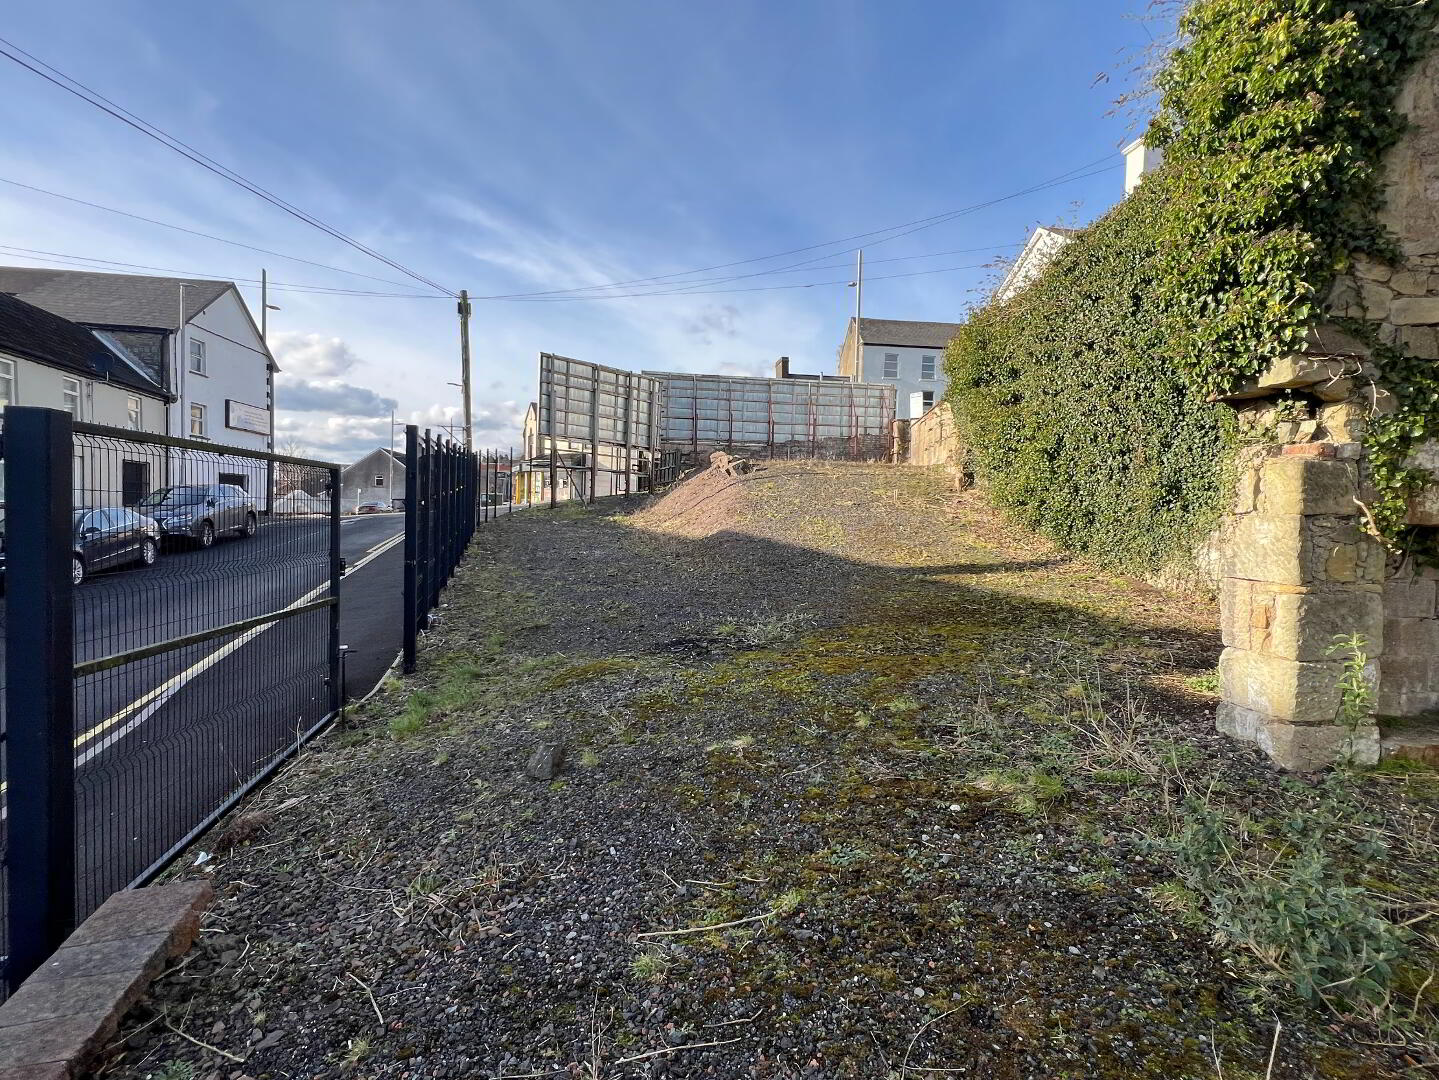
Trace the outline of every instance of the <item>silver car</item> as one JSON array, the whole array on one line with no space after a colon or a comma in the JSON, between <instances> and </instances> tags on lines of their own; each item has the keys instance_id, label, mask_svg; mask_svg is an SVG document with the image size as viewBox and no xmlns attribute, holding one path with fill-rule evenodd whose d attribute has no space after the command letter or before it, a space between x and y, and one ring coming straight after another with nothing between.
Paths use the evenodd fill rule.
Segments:
<instances>
[{"instance_id":1,"label":"silver car","mask_svg":"<svg viewBox=\"0 0 1439 1080\"><path fill-rule=\"evenodd\" d=\"M140 511L155 520L164 538L189 540L203 547L211 546L219 534L232 531L243 537L253 536L258 529L258 511L254 500L240 487L227 484L188 484L159 489L145 496L137 506Z\"/></svg>"}]
</instances>

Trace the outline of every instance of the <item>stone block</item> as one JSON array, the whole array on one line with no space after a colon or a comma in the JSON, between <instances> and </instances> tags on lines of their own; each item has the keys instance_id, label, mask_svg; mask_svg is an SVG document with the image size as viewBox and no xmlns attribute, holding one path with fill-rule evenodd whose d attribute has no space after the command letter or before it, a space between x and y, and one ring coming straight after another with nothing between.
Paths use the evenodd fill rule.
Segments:
<instances>
[{"instance_id":1,"label":"stone block","mask_svg":"<svg viewBox=\"0 0 1439 1080\"><path fill-rule=\"evenodd\" d=\"M1277 720L1309 724L1331 724L1338 715L1341 697L1337 688L1343 673L1342 661L1303 662L1263 653L1229 647L1222 653L1219 668L1222 700Z\"/></svg>"},{"instance_id":2,"label":"stone block","mask_svg":"<svg viewBox=\"0 0 1439 1080\"><path fill-rule=\"evenodd\" d=\"M1439 325L1439 297L1400 297L1393 300L1389 307L1388 320L1398 326L1423 325Z\"/></svg>"},{"instance_id":3,"label":"stone block","mask_svg":"<svg viewBox=\"0 0 1439 1080\"><path fill-rule=\"evenodd\" d=\"M153 976L161 970L168 959L176 953L170 933L156 933L137 937L98 942L87 946L60 948L30 976L29 982L67 978L80 978L129 971L141 971Z\"/></svg>"},{"instance_id":4,"label":"stone block","mask_svg":"<svg viewBox=\"0 0 1439 1080\"><path fill-rule=\"evenodd\" d=\"M1354 262L1354 270L1358 277L1374 281L1386 281L1393 275L1393 269L1388 265L1363 256L1357 256Z\"/></svg>"},{"instance_id":5,"label":"stone block","mask_svg":"<svg viewBox=\"0 0 1439 1080\"><path fill-rule=\"evenodd\" d=\"M1407 519L1408 524L1430 526L1439 525L1439 440L1430 439L1420 444L1404 461L1407 468L1428 470L1434 481L1410 498Z\"/></svg>"},{"instance_id":6,"label":"stone block","mask_svg":"<svg viewBox=\"0 0 1439 1080\"><path fill-rule=\"evenodd\" d=\"M1301 353L1276 357L1256 379L1257 389L1268 391L1289 388L1309 387L1342 378L1347 374L1346 365L1343 360L1315 358Z\"/></svg>"},{"instance_id":7,"label":"stone block","mask_svg":"<svg viewBox=\"0 0 1439 1080\"><path fill-rule=\"evenodd\" d=\"M1404 270L1392 274L1388 280L1387 285L1392 291L1403 296L1413 297L1426 295L1429 290L1429 274L1427 270Z\"/></svg>"},{"instance_id":8,"label":"stone block","mask_svg":"<svg viewBox=\"0 0 1439 1080\"><path fill-rule=\"evenodd\" d=\"M1394 298L1394 292L1384 284L1371 281L1362 281L1359 286L1361 302L1367 317L1374 321L1384 320L1389 314Z\"/></svg>"},{"instance_id":9,"label":"stone block","mask_svg":"<svg viewBox=\"0 0 1439 1080\"><path fill-rule=\"evenodd\" d=\"M1326 440L1341 444L1362 442L1367 432L1370 414L1366 403L1361 401L1347 401L1321 406L1318 412L1318 418L1323 428L1323 435Z\"/></svg>"},{"instance_id":10,"label":"stone block","mask_svg":"<svg viewBox=\"0 0 1439 1080\"><path fill-rule=\"evenodd\" d=\"M40 1021L0 1028L0 1070L13 1069L27 1075L23 1070L40 1066L84 1060L100 1050L114 1030L113 1025L107 1024L107 1012L92 1014L76 1014L56 1020Z\"/></svg>"},{"instance_id":11,"label":"stone block","mask_svg":"<svg viewBox=\"0 0 1439 1080\"><path fill-rule=\"evenodd\" d=\"M1388 644L1395 657L1417 657L1432 662L1439 662L1439 619L1429 618L1392 619L1390 626L1392 640Z\"/></svg>"},{"instance_id":12,"label":"stone block","mask_svg":"<svg viewBox=\"0 0 1439 1080\"><path fill-rule=\"evenodd\" d=\"M1429 326L1406 326L1400 329L1399 343L1404 353L1409 356L1424 359L1432 359L1439 358L1439 329Z\"/></svg>"},{"instance_id":13,"label":"stone block","mask_svg":"<svg viewBox=\"0 0 1439 1080\"><path fill-rule=\"evenodd\" d=\"M1304 517L1297 515L1249 514L1236 521L1226 562L1226 576L1262 581L1299 585L1305 583L1303 552L1304 533L1303 529Z\"/></svg>"},{"instance_id":14,"label":"stone block","mask_svg":"<svg viewBox=\"0 0 1439 1080\"><path fill-rule=\"evenodd\" d=\"M108 1023L113 1027L119 1018L140 995L151 980L143 970L131 970L98 975L58 979L28 979L6 1002L0 1013L0 1031L10 1027L60 1019L79 1014L109 1014Z\"/></svg>"},{"instance_id":15,"label":"stone block","mask_svg":"<svg viewBox=\"0 0 1439 1080\"><path fill-rule=\"evenodd\" d=\"M1386 617L1392 619L1423 618L1433 618L1439 615L1439 583L1430 578L1394 578L1385 583L1383 596Z\"/></svg>"},{"instance_id":16,"label":"stone block","mask_svg":"<svg viewBox=\"0 0 1439 1080\"><path fill-rule=\"evenodd\" d=\"M1380 739L1377 727L1365 724L1353 731L1341 725L1303 725L1286 722L1228 701L1220 703L1215 726L1223 733L1256 745L1280 767L1293 771L1311 771L1327 767L1346 757L1361 764L1373 764L1379 759Z\"/></svg>"},{"instance_id":17,"label":"stone block","mask_svg":"<svg viewBox=\"0 0 1439 1080\"><path fill-rule=\"evenodd\" d=\"M1328 662L1337 657L1328 651L1338 637L1356 633L1366 638L1368 655L1375 658L1386 650L1384 608L1380 594L1355 590L1328 589L1303 593L1280 593L1271 595L1272 612L1266 645L1269 653L1291 660L1310 662Z\"/></svg>"},{"instance_id":18,"label":"stone block","mask_svg":"<svg viewBox=\"0 0 1439 1080\"><path fill-rule=\"evenodd\" d=\"M1310 442L1308 443L1297 443L1282 446L1280 452L1282 456L1328 458L1333 458L1337 456L1334 444Z\"/></svg>"},{"instance_id":19,"label":"stone block","mask_svg":"<svg viewBox=\"0 0 1439 1080\"><path fill-rule=\"evenodd\" d=\"M213 889L208 881L182 881L160 886L122 891L111 895L65 942L67 948L158 933L169 934L172 956L187 949L198 932L200 916L213 897Z\"/></svg>"},{"instance_id":20,"label":"stone block","mask_svg":"<svg viewBox=\"0 0 1439 1080\"><path fill-rule=\"evenodd\" d=\"M1357 491L1357 467L1345 461L1289 455L1269 459L1264 463L1260 487L1259 510L1268 515L1351 515L1359 511L1354 501Z\"/></svg>"},{"instance_id":21,"label":"stone block","mask_svg":"<svg viewBox=\"0 0 1439 1080\"><path fill-rule=\"evenodd\" d=\"M25 1066L13 1069L0 1069L0 1080L73 1080L74 1075L66 1062L57 1061L48 1063Z\"/></svg>"}]
</instances>

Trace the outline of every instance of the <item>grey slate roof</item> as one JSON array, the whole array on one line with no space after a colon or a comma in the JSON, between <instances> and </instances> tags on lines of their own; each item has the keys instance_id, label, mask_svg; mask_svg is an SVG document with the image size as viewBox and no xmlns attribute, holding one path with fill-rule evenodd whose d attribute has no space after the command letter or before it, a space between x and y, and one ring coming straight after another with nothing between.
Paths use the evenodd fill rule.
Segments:
<instances>
[{"instance_id":1,"label":"grey slate roof","mask_svg":"<svg viewBox=\"0 0 1439 1080\"><path fill-rule=\"evenodd\" d=\"M866 344L943 349L963 325L959 323L912 321L860 318L860 340Z\"/></svg>"},{"instance_id":2,"label":"grey slate roof","mask_svg":"<svg viewBox=\"0 0 1439 1080\"><path fill-rule=\"evenodd\" d=\"M92 331L42 308L0 293L0 352L60 368L88 378L109 381L162 398L167 397L166 392L143 374L139 367L110 347Z\"/></svg>"},{"instance_id":3,"label":"grey slate roof","mask_svg":"<svg viewBox=\"0 0 1439 1080\"><path fill-rule=\"evenodd\" d=\"M171 330L180 328L180 283L193 286L184 290L187 322L234 285L225 281L103 273L74 270L0 267L0 293L9 293L26 302L76 322L106 326Z\"/></svg>"}]
</instances>

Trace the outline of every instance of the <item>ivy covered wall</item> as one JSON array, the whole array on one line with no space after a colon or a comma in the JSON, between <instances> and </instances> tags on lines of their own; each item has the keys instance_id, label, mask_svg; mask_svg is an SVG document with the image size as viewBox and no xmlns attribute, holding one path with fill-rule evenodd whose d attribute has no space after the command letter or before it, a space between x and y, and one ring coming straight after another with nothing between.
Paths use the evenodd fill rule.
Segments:
<instances>
[{"instance_id":1,"label":"ivy covered wall","mask_svg":"<svg viewBox=\"0 0 1439 1080\"><path fill-rule=\"evenodd\" d=\"M1215 400L1280 357L1304 350L1311 327L1331 320L1323 298L1358 255L1391 263L1401 256L1395 240L1380 224L1385 156L1404 130L1395 102L1407 70L1432 47L1432 6L1407 0L1196 0L1182 19L1183 42L1157 80L1162 103L1146 139L1167 152L1164 166L1066 248L1033 284L1013 299L977 310L948 349L949 398L980 477L998 503L1068 547L1135 569L1187 563L1228 506L1235 450L1246 440L1274 439L1275 433L1241 429L1231 408ZM1378 488L1374 518L1395 546L1409 542L1404 500L1424 476L1405 466L1416 444L1439 429L1439 397L1433 362L1415 363L1377 341L1372 378L1392 391L1394 405L1365 435ZM1374 334L1360 319L1345 326L1360 337Z\"/></svg>"}]
</instances>

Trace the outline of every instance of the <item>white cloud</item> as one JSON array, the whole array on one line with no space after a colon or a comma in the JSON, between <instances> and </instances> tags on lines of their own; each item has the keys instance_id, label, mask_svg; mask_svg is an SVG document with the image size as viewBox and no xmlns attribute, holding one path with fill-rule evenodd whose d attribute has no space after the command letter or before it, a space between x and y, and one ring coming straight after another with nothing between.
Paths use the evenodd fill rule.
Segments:
<instances>
[{"instance_id":1,"label":"white cloud","mask_svg":"<svg viewBox=\"0 0 1439 1080\"><path fill-rule=\"evenodd\" d=\"M346 342L338 337L329 337L316 333L280 332L269 335L269 343L282 373L308 378L340 376L359 366L360 359Z\"/></svg>"}]
</instances>

